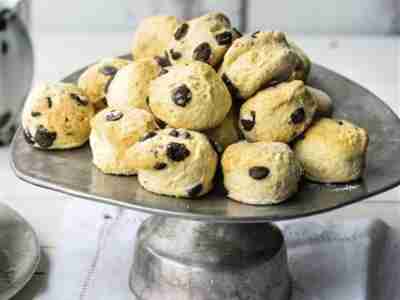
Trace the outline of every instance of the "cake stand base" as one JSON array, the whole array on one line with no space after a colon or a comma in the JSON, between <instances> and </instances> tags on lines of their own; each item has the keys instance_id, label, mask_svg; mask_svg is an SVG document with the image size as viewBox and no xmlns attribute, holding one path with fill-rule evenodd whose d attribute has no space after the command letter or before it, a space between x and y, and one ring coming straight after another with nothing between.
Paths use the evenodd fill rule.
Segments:
<instances>
[{"instance_id":1,"label":"cake stand base","mask_svg":"<svg viewBox=\"0 0 400 300\"><path fill-rule=\"evenodd\" d=\"M138 232L133 265L130 278L130 287L138 300L270 300L289 300L291 293L291 282L288 268L286 247L282 233L277 227L270 223L210 223L155 216L146 220L141 226Z\"/></svg>"}]
</instances>

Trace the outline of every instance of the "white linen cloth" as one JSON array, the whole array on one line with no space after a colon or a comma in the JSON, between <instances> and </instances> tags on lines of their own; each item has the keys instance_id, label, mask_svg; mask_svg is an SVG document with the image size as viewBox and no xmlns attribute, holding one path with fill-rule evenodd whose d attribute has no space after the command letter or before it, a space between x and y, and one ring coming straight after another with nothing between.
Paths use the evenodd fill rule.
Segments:
<instances>
[{"instance_id":1,"label":"white linen cloth","mask_svg":"<svg viewBox=\"0 0 400 300\"><path fill-rule=\"evenodd\" d=\"M283 229L287 243L290 269L294 282L293 300L365 300L369 299L382 300L400 299L400 288L398 282L400 275L400 242L399 233L392 230L379 220L360 220L348 221L343 224L312 221L308 218L306 222L301 220L281 222L279 226ZM132 263L136 230L140 224L148 215L133 211L83 200L73 200L68 206L65 212L63 231L50 276L48 288L42 299L49 300L120 300L135 299L129 289L129 273Z\"/></svg>"}]
</instances>

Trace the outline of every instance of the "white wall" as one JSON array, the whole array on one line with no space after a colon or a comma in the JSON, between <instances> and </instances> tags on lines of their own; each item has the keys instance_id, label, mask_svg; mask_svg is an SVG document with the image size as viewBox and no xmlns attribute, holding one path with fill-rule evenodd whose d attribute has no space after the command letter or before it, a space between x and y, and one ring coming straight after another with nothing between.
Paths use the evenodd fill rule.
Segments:
<instances>
[{"instance_id":1,"label":"white wall","mask_svg":"<svg viewBox=\"0 0 400 300\"><path fill-rule=\"evenodd\" d=\"M144 15L157 14L194 15L204 12L209 9L219 9L225 11L233 17L234 22L238 23L242 3L247 3L247 18L250 31L260 28L273 28L291 32L320 33L400 33L400 0L305 0L301 1L291 0L208 0L136 0L33 0L34 27L38 31L124 31L131 30Z\"/></svg>"}]
</instances>

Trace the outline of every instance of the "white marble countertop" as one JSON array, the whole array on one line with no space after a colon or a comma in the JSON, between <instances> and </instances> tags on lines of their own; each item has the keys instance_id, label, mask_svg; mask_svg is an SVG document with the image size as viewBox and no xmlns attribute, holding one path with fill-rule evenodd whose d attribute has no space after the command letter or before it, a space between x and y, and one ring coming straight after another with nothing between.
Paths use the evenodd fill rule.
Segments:
<instances>
[{"instance_id":1,"label":"white marble countertop","mask_svg":"<svg viewBox=\"0 0 400 300\"><path fill-rule=\"evenodd\" d=\"M399 97L400 77L400 37L348 36L296 36L292 37L306 50L314 61L346 76L359 83L380 97L399 114L400 110ZM71 201L72 197L41 189L27 184L18 180L11 171L8 160L8 148L0 148L0 200L16 209L32 224L39 236L44 255L41 265L32 282L18 295L13 299L43 299L51 271L53 265L57 263L54 259L58 244L62 239L61 224L63 220L63 213L66 205L75 205L78 214L80 207L80 203L87 200L75 199ZM47 80L57 80L75 70L104 56L111 56L123 54L129 52L130 38L131 34L126 32L116 33L56 33L34 33L34 42L36 54L36 73L35 82ZM393 226L400 228L400 189L395 189L378 196L370 198L363 202L334 212L315 217L319 219L326 218L380 217Z\"/></svg>"}]
</instances>

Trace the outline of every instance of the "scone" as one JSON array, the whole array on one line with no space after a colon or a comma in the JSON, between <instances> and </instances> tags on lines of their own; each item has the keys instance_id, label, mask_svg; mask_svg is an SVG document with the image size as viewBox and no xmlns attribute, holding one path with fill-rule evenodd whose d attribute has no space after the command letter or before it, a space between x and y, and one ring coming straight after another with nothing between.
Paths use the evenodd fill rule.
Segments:
<instances>
[{"instance_id":1,"label":"scone","mask_svg":"<svg viewBox=\"0 0 400 300\"><path fill-rule=\"evenodd\" d=\"M319 89L314 88L310 86L307 86L307 89L313 97L315 101L317 104L316 117L331 117L333 110L333 103L331 98L328 94L323 91Z\"/></svg>"},{"instance_id":2,"label":"scone","mask_svg":"<svg viewBox=\"0 0 400 300\"><path fill-rule=\"evenodd\" d=\"M132 146L127 153L131 162L132 166L138 170L138 179L140 184L147 190L159 194L181 197L194 198L205 194L211 190L213 186L213 178L215 174L217 165L217 155L206 136L200 133L183 129L165 129L156 132L150 133L144 136L141 141Z\"/></svg>"},{"instance_id":3,"label":"scone","mask_svg":"<svg viewBox=\"0 0 400 300\"><path fill-rule=\"evenodd\" d=\"M218 72L229 88L233 98L241 100L247 99L253 95L262 88L278 82L285 81L290 78L298 62L299 58L289 45L283 32L257 32L250 35L247 35L235 40L225 55L222 65Z\"/></svg>"},{"instance_id":4,"label":"scone","mask_svg":"<svg viewBox=\"0 0 400 300\"><path fill-rule=\"evenodd\" d=\"M92 130L90 136L90 144L93 158L93 162L102 172L107 174L128 175L132 175L136 173L135 169L130 167L126 160L126 151L144 135L149 132L156 130L157 126L151 113L141 109L127 107L122 109L107 108L98 113L91 121Z\"/></svg>"},{"instance_id":5,"label":"scone","mask_svg":"<svg viewBox=\"0 0 400 300\"><path fill-rule=\"evenodd\" d=\"M311 180L318 182L329 183L342 183L352 181L360 178L362 174L365 164L365 159L368 143L368 136L367 131L347 121L323 118L314 123L305 133L303 138L298 140L294 146L296 156L302 164L304 168L306 177Z\"/></svg>"},{"instance_id":6,"label":"scone","mask_svg":"<svg viewBox=\"0 0 400 300\"><path fill-rule=\"evenodd\" d=\"M289 80L299 80L306 81L310 72L311 68L311 62L309 58L305 52L298 46L292 41L288 41L290 47L297 55L299 59L298 60L292 75Z\"/></svg>"},{"instance_id":7,"label":"scone","mask_svg":"<svg viewBox=\"0 0 400 300\"><path fill-rule=\"evenodd\" d=\"M149 88L150 82L158 76L162 68L160 68L154 59L141 59L135 61L118 71L109 87L106 97L109 106L117 109L127 107L137 108L149 110L147 102L149 95Z\"/></svg>"},{"instance_id":8,"label":"scone","mask_svg":"<svg viewBox=\"0 0 400 300\"><path fill-rule=\"evenodd\" d=\"M196 60L204 62L217 67L221 62L225 53L232 43L239 35L237 31L231 27L230 21L224 14L216 12L212 12L191 20L187 22L180 24L175 31L174 36L167 48L167 53L169 60L172 64L181 60Z\"/></svg>"},{"instance_id":9,"label":"scone","mask_svg":"<svg viewBox=\"0 0 400 300\"><path fill-rule=\"evenodd\" d=\"M265 89L259 92L243 104L240 111L240 120L239 124L243 134L248 141L264 141L269 142L273 141L278 142L288 143L302 133L311 123L317 107L316 103L302 81L294 81L281 83L276 86Z\"/></svg>"},{"instance_id":10,"label":"scone","mask_svg":"<svg viewBox=\"0 0 400 300\"><path fill-rule=\"evenodd\" d=\"M239 114L236 107L232 106L231 110L226 117L218 127L206 130L204 133L214 142L218 153L222 153L226 147L240 140L241 134L238 124Z\"/></svg>"},{"instance_id":11,"label":"scone","mask_svg":"<svg viewBox=\"0 0 400 300\"><path fill-rule=\"evenodd\" d=\"M146 18L140 22L134 35L132 45L132 54L134 59L151 58L163 55L165 50L172 39L177 28L180 22L173 16L152 16Z\"/></svg>"},{"instance_id":12,"label":"scone","mask_svg":"<svg viewBox=\"0 0 400 300\"><path fill-rule=\"evenodd\" d=\"M22 124L25 136L27 142L38 148L45 149L67 149L81 146L88 140L90 132L90 120L94 114L94 110L93 106L87 97L80 88L73 84L65 83L47 83L34 88L31 92L25 104L22 114Z\"/></svg>"},{"instance_id":13,"label":"scone","mask_svg":"<svg viewBox=\"0 0 400 300\"><path fill-rule=\"evenodd\" d=\"M221 79L210 65L196 61L186 63L178 64L165 69L161 76L152 81L150 88L150 92L149 103L151 110L157 118L163 121L172 127L199 130L203 130L216 127L220 125L230 110L232 102L230 94Z\"/></svg>"},{"instance_id":14,"label":"scone","mask_svg":"<svg viewBox=\"0 0 400 300\"><path fill-rule=\"evenodd\" d=\"M256 205L263 205L280 203L286 200L294 194L298 189L298 184L302 175L302 168L291 149L286 144L274 142L269 143L263 142L250 143L243 141L238 143L230 145L225 151L222 157L222 165L224 177L224 185L228 192L228 197L241 202Z\"/></svg>"},{"instance_id":15,"label":"scone","mask_svg":"<svg viewBox=\"0 0 400 300\"><path fill-rule=\"evenodd\" d=\"M94 64L88 67L82 74L78 80L78 85L84 92L88 97L89 101L93 104L96 110L99 110L107 106L106 95L109 85L118 70L130 63L130 61L122 59L116 58L105 58Z\"/></svg>"}]
</instances>

